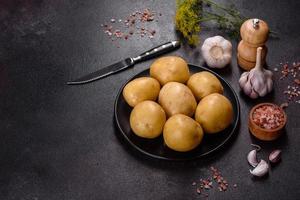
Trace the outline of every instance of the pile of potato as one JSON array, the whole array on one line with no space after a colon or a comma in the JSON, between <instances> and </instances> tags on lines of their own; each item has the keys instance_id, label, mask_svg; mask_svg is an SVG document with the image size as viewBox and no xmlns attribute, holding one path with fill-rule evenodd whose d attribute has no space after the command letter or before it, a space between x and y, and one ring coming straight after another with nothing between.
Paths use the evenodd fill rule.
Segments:
<instances>
[{"instance_id":1,"label":"pile of potato","mask_svg":"<svg viewBox=\"0 0 300 200\"><path fill-rule=\"evenodd\" d=\"M214 134L223 130L231 124L233 117L233 110L231 102L223 95L223 86L216 76L209 72L204 71L190 75L189 69L186 61L180 57L174 56L168 56L157 59L150 67L150 77L143 77L137 78L129 82L123 89L123 95L125 100L133 109L130 115L130 125L133 132L138 136L145 138L155 138L163 133L164 143L171 149L181 152L189 151L195 148L201 143L204 134Z\"/></svg>"}]
</instances>

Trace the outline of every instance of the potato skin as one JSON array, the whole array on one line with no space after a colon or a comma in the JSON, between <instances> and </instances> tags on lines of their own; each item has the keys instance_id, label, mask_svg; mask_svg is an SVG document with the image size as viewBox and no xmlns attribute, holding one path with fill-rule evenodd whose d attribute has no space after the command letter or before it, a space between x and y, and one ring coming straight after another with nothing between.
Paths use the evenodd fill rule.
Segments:
<instances>
[{"instance_id":1,"label":"potato skin","mask_svg":"<svg viewBox=\"0 0 300 200\"><path fill-rule=\"evenodd\" d=\"M198 123L193 119L187 116L180 114L176 114L169 118L164 126L163 135L165 143L168 147L176 151L183 152L189 151L197 147L201 142L203 138L203 131L199 123Z\"/></svg>"},{"instance_id":2,"label":"potato skin","mask_svg":"<svg viewBox=\"0 0 300 200\"><path fill-rule=\"evenodd\" d=\"M200 123L200 124L204 130L205 133L211 134L219 132L223 130L229 126L232 121L233 117L233 110L231 102L224 96L220 94L216 93L213 93L203 98L199 103L196 110L195 117L196 121Z\"/></svg>"},{"instance_id":3,"label":"potato skin","mask_svg":"<svg viewBox=\"0 0 300 200\"><path fill-rule=\"evenodd\" d=\"M189 78L189 69L187 63L183 58L176 56L165 56L167 57L162 57L154 61L150 67L150 76L153 77L159 81L161 85L164 85L169 82L174 82L186 83Z\"/></svg>"},{"instance_id":4,"label":"potato skin","mask_svg":"<svg viewBox=\"0 0 300 200\"><path fill-rule=\"evenodd\" d=\"M192 75L189 79L187 83L187 85L192 91L198 101L202 99L204 97L210 94L214 93L218 93L223 94L223 87L221 83L217 77L213 74L209 72L203 71L204 72L199 72Z\"/></svg>"},{"instance_id":5,"label":"potato skin","mask_svg":"<svg viewBox=\"0 0 300 200\"><path fill-rule=\"evenodd\" d=\"M126 102L132 107L136 106L139 103L146 100L151 100L155 101L157 98L159 94L160 89L160 85L158 81L156 79L149 77L141 77L135 79L131 81L124 87L123 92L123 96Z\"/></svg>"},{"instance_id":6,"label":"potato skin","mask_svg":"<svg viewBox=\"0 0 300 200\"><path fill-rule=\"evenodd\" d=\"M166 116L164 111L160 105L153 101L143 101L135 106L132 111L130 115L130 125L133 132L138 136L145 138L149 138L149 139L157 137L162 133L163 128L166 121Z\"/></svg>"},{"instance_id":7,"label":"potato skin","mask_svg":"<svg viewBox=\"0 0 300 200\"><path fill-rule=\"evenodd\" d=\"M193 95L192 91L185 85L181 83L175 82L170 82L165 85L164 85L160 91L158 99L159 104L161 105L167 114L168 118L169 117L176 114L184 114L188 116L192 117L194 113L197 106L197 103L195 98Z\"/></svg>"}]
</instances>

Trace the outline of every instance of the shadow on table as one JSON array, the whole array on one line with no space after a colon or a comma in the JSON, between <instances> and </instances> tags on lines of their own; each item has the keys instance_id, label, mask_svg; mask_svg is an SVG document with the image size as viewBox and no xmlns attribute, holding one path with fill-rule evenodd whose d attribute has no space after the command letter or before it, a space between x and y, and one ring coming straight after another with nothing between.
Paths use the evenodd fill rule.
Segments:
<instances>
[{"instance_id":1,"label":"shadow on table","mask_svg":"<svg viewBox=\"0 0 300 200\"><path fill-rule=\"evenodd\" d=\"M256 144L260 146L265 151L271 152L273 150L278 149L282 149L288 146L288 136L286 132L286 129L284 129L281 136L277 139L273 141L262 141L256 138L249 132L249 133L251 136L251 140L252 144Z\"/></svg>"},{"instance_id":2,"label":"shadow on table","mask_svg":"<svg viewBox=\"0 0 300 200\"><path fill-rule=\"evenodd\" d=\"M223 68L210 68L204 61L203 66L204 67L213 71L220 75L224 78L228 77L232 75L232 69L233 67L231 63Z\"/></svg>"},{"instance_id":3,"label":"shadow on table","mask_svg":"<svg viewBox=\"0 0 300 200\"><path fill-rule=\"evenodd\" d=\"M171 170L173 169L178 170L182 169L187 168L210 166L215 160L219 159L225 155L237 138L237 136L239 132L240 126L240 122L239 122L236 130L230 139L220 148L218 150L211 153L206 156L199 158L190 160L180 161L173 161L156 159L142 153L130 145L125 139L119 131L116 124L115 119L114 122L114 132L118 139L118 140L127 152L129 154L135 157L137 161L145 165L149 165L152 167L157 168L161 168L165 169L167 168Z\"/></svg>"},{"instance_id":4,"label":"shadow on table","mask_svg":"<svg viewBox=\"0 0 300 200\"><path fill-rule=\"evenodd\" d=\"M242 90L240 90L239 95L240 99L244 102L246 102L245 104L251 108L256 105L260 103L271 102L271 103L274 102L275 98L275 95L274 90L272 91L264 97L259 98L255 99L252 99L245 94L244 93Z\"/></svg>"}]
</instances>

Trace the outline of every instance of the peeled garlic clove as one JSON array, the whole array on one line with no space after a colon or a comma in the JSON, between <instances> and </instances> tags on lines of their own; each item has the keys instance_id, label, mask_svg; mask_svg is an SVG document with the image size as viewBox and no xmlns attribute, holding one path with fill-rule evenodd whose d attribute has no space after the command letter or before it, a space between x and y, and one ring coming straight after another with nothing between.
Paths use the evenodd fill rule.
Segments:
<instances>
[{"instance_id":1,"label":"peeled garlic clove","mask_svg":"<svg viewBox=\"0 0 300 200\"><path fill-rule=\"evenodd\" d=\"M253 150L249 152L247 156L248 163L252 166L255 167L258 165L257 156L256 157L257 153L257 150Z\"/></svg>"},{"instance_id":2,"label":"peeled garlic clove","mask_svg":"<svg viewBox=\"0 0 300 200\"><path fill-rule=\"evenodd\" d=\"M279 149L272 151L269 156L269 161L272 163L277 163L281 158L281 150L277 150Z\"/></svg>"},{"instance_id":3,"label":"peeled garlic clove","mask_svg":"<svg viewBox=\"0 0 300 200\"><path fill-rule=\"evenodd\" d=\"M261 177L268 173L269 169L269 166L267 162L263 160L261 160L257 166L252 170L251 169L249 170L252 175L256 176Z\"/></svg>"}]
</instances>

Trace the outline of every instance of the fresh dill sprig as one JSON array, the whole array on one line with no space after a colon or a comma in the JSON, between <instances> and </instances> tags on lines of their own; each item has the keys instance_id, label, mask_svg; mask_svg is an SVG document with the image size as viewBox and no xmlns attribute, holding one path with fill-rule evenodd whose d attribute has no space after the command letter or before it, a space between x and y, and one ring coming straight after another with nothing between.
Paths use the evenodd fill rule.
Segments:
<instances>
[{"instance_id":1,"label":"fresh dill sprig","mask_svg":"<svg viewBox=\"0 0 300 200\"><path fill-rule=\"evenodd\" d=\"M240 14L240 12L236 9L234 5L229 6L225 6L217 3L211 0L177 0L177 8L175 18L175 23L176 29L180 32L190 45L197 45L199 41L199 34L201 30L200 22L215 21L220 29L224 30L230 37L235 38L239 38L239 31L240 27L246 18Z\"/></svg>"}]
</instances>

